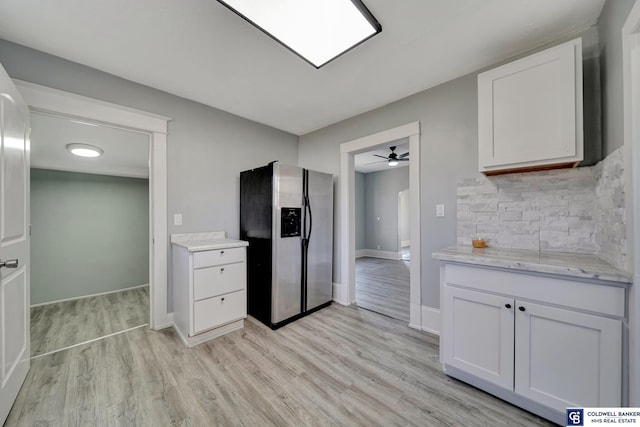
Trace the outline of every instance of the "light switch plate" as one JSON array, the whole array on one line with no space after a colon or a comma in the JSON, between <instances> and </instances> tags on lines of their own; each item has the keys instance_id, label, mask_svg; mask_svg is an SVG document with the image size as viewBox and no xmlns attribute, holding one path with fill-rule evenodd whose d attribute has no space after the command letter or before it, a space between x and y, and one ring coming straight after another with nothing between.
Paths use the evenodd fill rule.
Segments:
<instances>
[{"instance_id":1,"label":"light switch plate","mask_svg":"<svg viewBox=\"0 0 640 427\"><path fill-rule=\"evenodd\" d=\"M443 217L445 216L444 209L444 204L437 204L436 207L436 217Z\"/></svg>"},{"instance_id":2,"label":"light switch plate","mask_svg":"<svg viewBox=\"0 0 640 427\"><path fill-rule=\"evenodd\" d=\"M182 225L182 214L174 214L174 225Z\"/></svg>"}]
</instances>

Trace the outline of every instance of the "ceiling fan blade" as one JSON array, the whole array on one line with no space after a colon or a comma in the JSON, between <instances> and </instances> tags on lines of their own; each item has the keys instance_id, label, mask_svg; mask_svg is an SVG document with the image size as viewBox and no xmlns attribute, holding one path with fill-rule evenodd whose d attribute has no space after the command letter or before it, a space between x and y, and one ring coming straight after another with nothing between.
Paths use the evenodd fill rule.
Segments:
<instances>
[{"instance_id":1,"label":"ceiling fan blade","mask_svg":"<svg viewBox=\"0 0 640 427\"><path fill-rule=\"evenodd\" d=\"M395 160L399 161L410 161L410 159L408 158L399 158Z\"/></svg>"},{"instance_id":2,"label":"ceiling fan blade","mask_svg":"<svg viewBox=\"0 0 640 427\"><path fill-rule=\"evenodd\" d=\"M372 155L380 158L387 159L389 158L385 156L376 155L378 154L374 154Z\"/></svg>"},{"instance_id":3,"label":"ceiling fan blade","mask_svg":"<svg viewBox=\"0 0 640 427\"><path fill-rule=\"evenodd\" d=\"M399 155L398 154L398 158L400 158L400 159L408 156L409 154L409 152L406 152L406 153Z\"/></svg>"},{"instance_id":4,"label":"ceiling fan blade","mask_svg":"<svg viewBox=\"0 0 640 427\"><path fill-rule=\"evenodd\" d=\"M381 160L379 161L375 161L363 164L363 166L365 166L387 162L387 160Z\"/></svg>"}]
</instances>

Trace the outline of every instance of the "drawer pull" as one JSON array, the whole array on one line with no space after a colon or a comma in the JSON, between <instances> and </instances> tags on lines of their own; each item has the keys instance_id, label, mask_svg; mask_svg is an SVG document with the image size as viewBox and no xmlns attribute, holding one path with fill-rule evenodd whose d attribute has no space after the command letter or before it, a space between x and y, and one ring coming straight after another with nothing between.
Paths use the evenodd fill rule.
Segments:
<instances>
[{"instance_id":1,"label":"drawer pull","mask_svg":"<svg viewBox=\"0 0 640 427\"><path fill-rule=\"evenodd\" d=\"M520 306L519 309L520 311L524 312L526 310L524 306Z\"/></svg>"},{"instance_id":2,"label":"drawer pull","mask_svg":"<svg viewBox=\"0 0 640 427\"><path fill-rule=\"evenodd\" d=\"M509 309L512 307L511 304L507 303L506 305L505 303L505 306L508 310Z\"/></svg>"},{"instance_id":3,"label":"drawer pull","mask_svg":"<svg viewBox=\"0 0 640 427\"><path fill-rule=\"evenodd\" d=\"M221 299L221 302L224 302L225 298L223 296Z\"/></svg>"},{"instance_id":4,"label":"drawer pull","mask_svg":"<svg viewBox=\"0 0 640 427\"><path fill-rule=\"evenodd\" d=\"M220 253L221 256L224 255L224 250L221 250Z\"/></svg>"},{"instance_id":5,"label":"drawer pull","mask_svg":"<svg viewBox=\"0 0 640 427\"><path fill-rule=\"evenodd\" d=\"M224 268L221 268L220 271L221 273L224 272Z\"/></svg>"}]
</instances>

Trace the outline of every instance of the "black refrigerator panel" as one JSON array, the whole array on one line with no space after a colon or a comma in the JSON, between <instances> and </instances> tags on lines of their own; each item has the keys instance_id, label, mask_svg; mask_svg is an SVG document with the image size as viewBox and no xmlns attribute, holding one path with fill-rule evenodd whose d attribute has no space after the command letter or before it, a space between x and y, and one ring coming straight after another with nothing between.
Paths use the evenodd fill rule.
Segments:
<instances>
[{"instance_id":1,"label":"black refrigerator panel","mask_svg":"<svg viewBox=\"0 0 640 427\"><path fill-rule=\"evenodd\" d=\"M273 164L240 173L240 239L250 242L247 248L247 304L248 314L269 325L271 319L272 279L272 245L273 179Z\"/></svg>"}]
</instances>

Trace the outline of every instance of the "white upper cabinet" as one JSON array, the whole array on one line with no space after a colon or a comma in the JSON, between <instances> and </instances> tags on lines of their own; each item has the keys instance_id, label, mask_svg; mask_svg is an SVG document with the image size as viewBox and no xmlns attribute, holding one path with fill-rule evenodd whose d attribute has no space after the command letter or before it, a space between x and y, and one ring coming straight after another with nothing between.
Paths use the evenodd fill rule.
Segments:
<instances>
[{"instance_id":1,"label":"white upper cabinet","mask_svg":"<svg viewBox=\"0 0 640 427\"><path fill-rule=\"evenodd\" d=\"M489 175L520 170L537 170L561 167L572 167L583 160L583 128L582 55L581 39L577 39L485 72L478 75L478 105L479 171Z\"/></svg>"}]
</instances>

